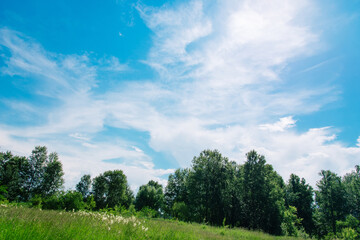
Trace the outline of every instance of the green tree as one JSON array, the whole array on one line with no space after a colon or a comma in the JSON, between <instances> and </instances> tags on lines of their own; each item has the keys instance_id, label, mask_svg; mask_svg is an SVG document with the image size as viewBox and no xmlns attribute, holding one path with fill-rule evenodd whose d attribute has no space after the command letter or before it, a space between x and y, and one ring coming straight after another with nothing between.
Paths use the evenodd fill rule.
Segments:
<instances>
[{"instance_id":1,"label":"green tree","mask_svg":"<svg viewBox=\"0 0 360 240\"><path fill-rule=\"evenodd\" d=\"M76 186L76 190L82 194L83 198L87 198L90 194L91 186L91 176L88 174L82 176L79 182Z\"/></svg>"},{"instance_id":2,"label":"green tree","mask_svg":"<svg viewBox=\"0 0 360 240\"><path fill-rule=\"evenodd\" d=\"M168 179L168 183L166 187L165 188L164 198L165 204L165 210L167 213L171 215L172 210L173 206L176 202L183 202L184 204L188 204L187 183L188 177L190 170L188 169L177 169L174 173L169 175Z\"/></svg>"},{"instance_id":3,"label":"green tree","mask_svg":"<svg viewBox=\"0 0 360 240\"><path fill-rule=\"evenodd\" d=\"M243 193L245 226L254 229L261 229L269 233L276 234L281 234L281 225L284 208L284 183L281 177L273 169L271 165L266 165L266 161L264 156L258 154L254 150L247 153L247 160L244 165L244 172Z\"/></svg>"},{"instance_id":4,"label":"green tree","mask_svg":"<svg viewBox=\"0 0 360 240\"><path fill-rule=\"evenodd\" d=\"M0 153L0 185L6 186L7 192L5 197L10 201L23 201L28 199L28 194L26 190L25 185L29 175L30 167L28 161L25 157L13 156L10 151L5 153Z\"/></svg>"},{"instance_id":5,"label":"green tree","mask_svg":"<svg viewBox=\"0 0 360 240\"><path fill-rule=\"evenodd\" d=\"M190 216L189 216L190 214L188 206L183 202L175 202L172 207L172 215L176 218L180 220L185 221L189 220Z\"/></svg>"},{"instance_id":6,"label":"green tree","mask_svg":"<svg viewBox=\"0 0 360 240\"><path fill-rule=\"evenodd\" d=\"M358 164L356 167L355 165L355 170L350 173L346 174L343 179L343 183L345 190L345 196L350 215L351 214L359 220L360 220L360 167Z\"/></svg>"},{"instance_id":7,"label":"green tree","mask_svg":"<svg viewBox=\"0 0 360 240\"><path fill-rule=\"evenodd\" d=\"M322 235L326 234L331 231L336 235L336 221L344 219L346 215L346 207L345 190L340 177L334 173L328 170L323 170L318 174L323 178L316 184L319 190L315 192L316 196L315 198L317 205L319 208L317 215L317 224L322 225L317 227L323 231L325 231L317 235Z\"/></svg>"},{"instance_id":8,"label":"green tree","mask_svg":"<svg viewBox=\"0 0 360 240\"><path fill-rule=\"evenodd\" d=\"M99 209L107 207L113 208L121 205L127 207L129 207L133 199L132 193L127 183L127 178L121 170L114 170L112 171L107 171L94 178L93 183L93 189L94 199L96 203L96 207Z\"/></svg>"},{"instance_id":9,"label":"green tree","mask_svg":"<svg viewBox=\"0 0 360 240\"><path fill-rule=\"evenodd\" d=\"M300 218L298 218L297 209L293 206L288 206L288 208L284 213L284 219L282 224L282 228L283 230L285 235L290 236L298 236L298 229L301 223L302 219Z\"/></svg>"},{"instance_id":10,"label":"green tree","mask_svg":"<svg viewBox=\"0 0 360 240\"><path fill-rule=\"evenodd\" d=\"M313 188L308 184L306 184L305 178L300 179L297 175L291 174L290 178L286 186L285 191L285 203L286 207L293 206L297 209L297 217L303 219L302 225L307 233L311 234L314 229L314 225L312 217L313 213Z\"/></svg>"},{"instance_id":11,"label":"green tree","mask_svg":"<svg viewBox=\"0 0 360 240\"><path fill-rule=\"evenodd\" d=\"M29 175L25 184L30 198L36 195L41 195L39 196L45 197L55 193L55 192L60 190L64 182L62 178L64 174L62 169L62 165L58 158L57 153L51 153L48 155L46 146L36 146L28 160L30 168Z\"/></svg>"},{"instance_id":12,"label":"green tree","mask_svg":"<svg viewBox=\"0 0 360 240\"><path fill-rule=\"evenodd\" d=\"M27 183L28 191L30 198L34 197L36 195L40 195L42 192L42 184L45 172L45 168L48 160L47 152L47 148L44 146L36 146L31 155L29 158L30 169L29 176Z\"/></svg>"},{"instance_id":13,"label":"green tree","mask_svg":"<svg viewBox=\"0 0 360 240\"><path fill-rule=\"evenodd\" d=\"M64 175L62 167L62 163L59 161L57 153L50 153L48 159L45 166L44 167L44 172L43 179L41 183L41 193L44 197L52 195L61 189L64 183L63 176Z\"/></svg>"},{"instance_id":14,"label":"green tree","mask_svg":"<svg viewBox=\"0 0 360 240\"><path fill-rule=\"evenodd\" d=\"M210 224L221 225L225 217L226 218L227 209L232 207L228 205L228 200L231 199L231 194L229 186L231 184L233 177L233 165L229 162L227 158L222 156L217 150L212 151L210 150L205 150L200 153L199 157L194 157L192 164L192 168L189 173L187 187L188 185L188 203L189 209L192 214L192 220L209 222Z\"/></svg>"},{"instance_id":15,"label":"green tree","mask_svg":"<svg viewBox=\"0 0 360 240\"><path fill-rule=\"evenodd\" d=\"M0 202L3 201L7 200L7 196L8 192L7 193L6 186L4 185L1 186L0 184Z\"/></svg>"},{"instance_id":16,"label":"green tree","mask_svg":"<svg viewBox=\"0 0 360 240\"><path fill-rule=\"evenodd\" d=\"M163 208L164 196L163 191L163 187L159 183L152 180L151 180L145 185L140 186L139 190L136 196L135 203L135 208L139 211L145 207L158 211Z\"/></svg>"}]
</instances>

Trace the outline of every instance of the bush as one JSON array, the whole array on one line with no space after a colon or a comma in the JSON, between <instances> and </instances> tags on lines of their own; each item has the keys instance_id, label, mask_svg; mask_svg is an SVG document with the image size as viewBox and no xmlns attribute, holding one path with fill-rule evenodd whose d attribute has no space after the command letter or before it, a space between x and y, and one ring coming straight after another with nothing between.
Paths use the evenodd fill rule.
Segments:
<instances>
[{"instance_id":1,"label":"bush","mask_svg":"<svg viewBox=\"0 0 360 240\"><path fill-rule=\"evenodd\" d=\"M152 209L148 207L145 207L141 209L142 210L137 213L138 218L139 217L141 217L150 218L157 217L159 213L157 211Z\"/></svg>"},{"instance_id":2,"label":"bush","mask_svg":"<svg viewBox=\"0 0 360 240\"><path fill-rule=\"evenodd\" d=\"M69 211L76 210L74 211L82 210L86 207L91 210L94 206L94 200L89 199L89 205L85 204L83 200L82 194L76 191L68 191L66 192L55 194L45 199L44 200L42 206L43 204L43 209L56 210L60 210L64 209Z\"/></svg>"},{"instance_id":3,"label":"bush","mask_svg":"<svg viewBox=\"0 0 360 240\"><path fill-rule=\"evenodd\" d=\"M91 195L87 197L85 203L85 209L90 210L92 210L96 208L96 203L94 199L94 197L95 196Z\"/></svg>"},{"instance_id":4,"label":"bush","mask_svg":"<svg viewBox=\"0 0 360 240\"><path fill-rule=\"evenodd\" d=\"M85 204L83 200L82 194L76 191L68 191L62 196L62 200L64 204L64 208L67 210L76 210L74 211L82 210L85 208Z\"/></svg>"},{"instance_id":5,"label":"bush","mask_svg":"<svg viewBox=\"0 0 360 240\"><path fill-rule=\"evenodd\" d=\"M62 199L61 195L53 195L49 197L45 199L44 198L43 205L43 209L60 210L65 208Z\"/></svg>"},{"instance_id":6,"label":"bush","mask_svg":"<svg viewBox=\"0 0 360 240\"><path fill-rule=\"evenodd\" d=\"M41 208L42 206L42 199L40 195L35 195L32 199L31 197L30 203L31 201L31 206L35 208Z\"/></svg>"},{"instance_id":7,"label":"bush","mask_svg":"<svg viewBox=\"0 0 360 240\"><path fill-rule=\"evenodd\" d=\"M7 191L7 187L3 185L1 186L0 187L0 202L5 201L7 198L6 197L8 193Z\"/></svg>"},{"instance_id":8,"label":"bush","mask_svg":"<svg viewBox=\"0 0 360 240\"><path fill-rule=\"evenodd\" d=\"M187 205L183 202L175 202L172 208L172 212L174 217L178 219L183 221L187 221L189 217L189 211Z\"/></svg>"},{"instance_id":9,"label":"bush","mask_svg":"<svg viewBox=\"0 0 360 240\"><path fill-rule=\"evenodd\" d=\"M299 230L298 225L299 227L301 223L301 219L297 217L297 210L295 207L291 206L289 206L289 208L284 212L284 216L283 221L281 225L282 230L284 235L289 236L298 236L299 232Z\"/></svg>"}]
</instances>

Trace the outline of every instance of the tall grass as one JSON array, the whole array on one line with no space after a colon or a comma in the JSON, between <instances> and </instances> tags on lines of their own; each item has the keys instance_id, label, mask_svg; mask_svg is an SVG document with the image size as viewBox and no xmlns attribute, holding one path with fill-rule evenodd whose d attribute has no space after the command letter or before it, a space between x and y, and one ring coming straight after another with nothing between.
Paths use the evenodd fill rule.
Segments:
<instances>
[{"instance_id":1,"label":"tall grass","mask_svg":"<svg viewBox=\"0 0 360 240\"><path fill-rule=\"evenodd\" d=\"M184 240L199 239L291 239L293 238L277 237L258 232L251 231L240 229L233 229L214 227L198 224L193 224L175 221L159 219L140 219L133 217L123 217L105 213L80 211L76 212L52 211L43 211L39 209L15 206L11 206L6 204L0 204L0 239L29 239L34 240L57 239L61 240L66 239L132 239L136 240L149 239L180 239Z\"/></svg>"}]
</instances>

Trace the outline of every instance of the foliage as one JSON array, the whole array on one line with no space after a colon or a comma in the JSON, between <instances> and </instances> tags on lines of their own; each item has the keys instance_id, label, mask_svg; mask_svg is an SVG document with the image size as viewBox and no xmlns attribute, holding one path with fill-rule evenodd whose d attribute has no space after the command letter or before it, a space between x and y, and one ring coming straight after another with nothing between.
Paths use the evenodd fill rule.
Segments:
<instances>
[{"instance_id":1,"label":"foliage","mask_svg":"<svg viewBox=\"0 0 360 240\"><path fill-rule=\"evenodd\" d=\"M116 170L112 171L107 171L94 178L93 183L93 193L96 204L97 209L108 207L113 208L117 205L123 205L127 207L132 203L133 197L132 193L127 183L126 177L121 170Z\"/></svg>"},{"instance_id":2,"label":"foliage","mask_svg":"<svg viewBox=\"0 0 360 240\"><path fill-rule=\"evenodd\" d=\"M31 205L32 207L37 208L42 208L42 199L40 195L36 195L34 196L30 199Z\"/></svg>"},{"instance_id":3,"label":"foliage","mask_svg":"<svg viewBox=\"0 0 360 240\"><path fill-rule=\"evenodd\" d=\"M244 165L244 172L243 195L245 220L245 224L252 229L260 229L273 234L281 234L281 227L282 215L284 207L284 190L283 192L284 184L282 178L273 170L271 165L266 165L266 161L264 156L258 154L254 151L250 151L247 155L247 160Z\"/></svg>"},{"instance_id":4,"label":"foliage","mask_svg":"<svg viewBox=\"0 0 360 240\"><path fill-rule=\"evenodd\" d=\"M63 174L62 165L56 153L50 153L48 157L46 146L36 146L29 158L14 156L10 152L4 153L0 153L0 185L5 185L8 192L6 198L12 201L27 201L37 195L44 197L49 196L60 190L63 184Z\"/></svg>"},{"instance_id":5,"label":"foliage","mask_svg":"<svg viewBox=\"0 0 360 240\"><path fill-rule=\"evenodd\" d=\"M177 219L180 220L184 221L188 221L190 217L190 214L188 206L183 202L175 202L172 207L172 216Z\"/></svg>"},{"instance_id":6,"label":"foliage","mask_svg":"<svg viewBox=\"0 0 360 240\"><path fill-rule=\"evenodd\" d=\"M164 209L170 216L172 215L172 211L173 205L177 202L185 202L183 203L187 205L189 204L188 199L188 190L187 183L188 177L190 170L186 168L187 169L177 169L174 173L169 175L168 179L168 183L166 187L165 186L164 201L165 204Z\"/></svg>"},{"instance_id":7,"label":"foliage","mask_svg":"<svg viewBox=\"0 0 360 240\"><path fill-rule=\"evenodd\" d=\"M287 210L284 213L284 218L283 222L281 226L283 231L285 235L292 236L298 236L299 229L298 229L301 223L302 219L298 218L297 211L297 209L293 206L289 206Z\"/></svg>"},{"instance_id":8,"label":"foliage","mask_svg":"<svg viewBox=\"0 0 360 240\"><path fill-rule=\"evenodd\" d=\"M348 212L351 214L359 220L360 220L360 167L358 164L356 167L355 165L355 170L350 173L346 174L343 179L343 183L345 190L345 196L348 207L350 211Z\"/></svg>"},{"instance_id":9,"label":"foliage","mask_svg":"<svg viewBox=\"0 0 360 240\"><path fill-rule=\"evenodd\" d=\"M343 184L342 186L341 178L334 173L328 170L323 170L320 172L321 180L316 184L319 190L315 192L317 197L315 199L318 206L319 207L317 215L318 223L317 221L318 229L322 229L323 232L317 234L320 236L329 233L331 230L334 235L336 235L336 221L344 219L347 209L346 210L345 191Z\"/></svg>"},{"instance_id":10,"label":"foliage","mask_svg":"<svg viewBox=\"0 0 360 240\"><path fill-rule=\"evenodd\" d=\"M21 201L28 200L28 192L25 186L27 180L29 175L30 167L28 160L25 157L13 156L11 152L4 153L0 153L0 185L3 185L6 189L6 194L4 191L4 197L10 201Z\"/></svg>"},{"instance_id":11,"label":"foliage","mask_svg":"<svg viewBox=\"0 0 360 240\"><path fill-rule=\"evenodd\" d=\"M160 210L163 206L164 197L162 185L161 185L157 182L151 180L145 185L140 186L140 187L135 200L135 207L138 211L141 210L146 207L150 209L152 209L156 211L160 211Z\"/></svg>"},{"instance_id":12,"label":"foliage","mask_svg":"<svg viewBox=\"0 0 360 240\"><path fill-rule=\"evenodd\" d=\"M43 209L61 210L65 210L74 211L83 210L86 206L83 200L82 194L76 191L70 191L72 190L65 192L56 194L49 197L43 200Z\"/></svg>"},{"instance_id":13,"label":"foliage","mask_svg":"<svg viewBox=\"0 0 360 240\"><path fill-rule=\"evenodd\" d=\"M90 210L92 210L96 208L96 203L94 199L94 196L93 195L89 195L85 200L85 209Z\"/></svg>"},{"instance_id":14,"label":"foliage","mask_svg":"<svg viewBox=\"0 0 360 240\"><path fill-rule=\"evenodd\" d=\"M6 186L0 186L0 202L7 200L6 197L8 195L7 188Z\"/></svg>"},{"instance_id":15,"label":"foliage","mask_svg":"<svg viewBox=\"0 0 360 240\"><path fill-rule=\"evenodd\" d=\"M344 228L339 235L340 238L343 239L350 240L354 240L358 239L359 234L353 229L351 228Z\"/></svg>"},{"instance_id":16,"label":"foliage","mask_svg":"<svg viewBox=\"0 0 360 240\"><path fill-rule=\"evenodd\" d=\"M85 204L83 201L83 199L82 194L76 191L68 191L63 195L62 194L61 199L64 205L64 207L63 209L76 211L81 210L82 210L85 208Z\"/></svg>"},{"instance_id":17,"label":"foliage","mask_svg":"<svg viewBox=\"0 0 360 240\"><path fill-rule=\"evenodd\" d=\"M90 175L84 175L76 187L76 191L61 192L63 181L62 165L56 153L47 153L46 147L36 146L29 158L11 155L11 152L0 153L0 201L2 205L8 201L14 206L20 206L18 202L26 201L35 209L39 208L57 210L79 211L97 209L102 214L108 214L149 218L162 216L184 221L190 221L225 227L216 233L224 237L229 234L227 227L244 227L278 235L282 233L307 238L304 228L310 235L328 239L342 238L358 240L360 232L359 220L360 180L360 167L355 165L355 171L347 174L342 178L329 171L320 171L321 180L317 184L318 189L315 193L315 204L313 200L313 189L306 181L293 174L286 185L280 175L266 162L265 157L254 151L247 152L245 164L241 165L227 159L216 150L205 150L193 159L191 169L178 169L170 175L164 193L161 185L153 180L139 188L135 201L124 174L121 170L107 171L91 180ZM177 234L170 231L157 239L170 239ZM123 230L132 232L137 230L125 228ZM208 229L204 225L200 229ZM179 226L186 223L178 222ZM154 224L153 228L160 227Z\"/></svg>"},{"instance_id":18,"label":"foliage","mask_svg":"<svg viewBox=\"0 0 360 240\"><path fill-rule=\"evenodd\" d=\"M311 234L314 229L314 225L312 216L313 214L313 190L311 186L307 184L304 178L300 179L297 175L291 174L290 178L286 186L285 191L285 203L286 207L293 206L297 209L297 217L304 220L301 223L307 233Z\"/></svg>"},{"instance_id":19,"label":"foliage","mask_svg":"<svg viewBox=\"0 0 360 240\"><path fill-rule=\"evenodd\" d=\"M232 183L233 165L215 149L214 151L206 150L201 152L199 157L194 157L192 163L192 169L190 170L187 182L188 192L188 201L189 209L192 214L191 219L200 222L202 221L217 225L221 225L223 219L228 217L225 210L228 206L227 201L231 199L230 192L228 186Z\"/></svg>"},{"instance_id":20,"label":"foliage","mask_svg":"<svg viewBox=\"0 0 360 240\"><path fill-rule=\"evenodd\" d=\"M62 163L59 161L57 153L50 153L46 164L44 167L44 175L41 184L41 188L40 186L42 196L50 196L55 193L60 189L61 189L64 182L63 177L64 174L62 168Z\"/></svg>"},{"instance_id":21,"label":"foliage","mask_svg":"<svg viewBox=\"0 0 360 240\"><path fill-rule=\"evenodd\" d=\"M91 176L88 174L82 176L80 181L79 182L76 186L76 190L82 194L83 198L87 198L90 194L91 190Z\"/></svg>"}]
</instances>

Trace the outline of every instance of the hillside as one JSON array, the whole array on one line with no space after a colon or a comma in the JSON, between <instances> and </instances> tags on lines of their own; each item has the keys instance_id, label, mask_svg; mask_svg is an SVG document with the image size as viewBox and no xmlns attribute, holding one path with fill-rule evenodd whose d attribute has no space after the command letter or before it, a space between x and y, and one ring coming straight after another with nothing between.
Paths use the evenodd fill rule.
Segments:
<instances>
[{"instance_id":1,"label":"hillside","mask_svg":"<svg viewBox=\"0 0 360 240\"><path fill-rule=\"evenodd\" d=\"M0 239L30 239L34 240L57 239L139 239L206 239L217 239L221 240L232 239L294 239L296 238L277 237L258 232L241 229L231 229L220 227L212 227L207 225L186 223L172 220L154 219L140 219L133 217L125 217L96 212L86 212L82 211L76 212L50 211L33 208L14 206L3 204L0 207Z\"/></svg>"}]
</instances>

